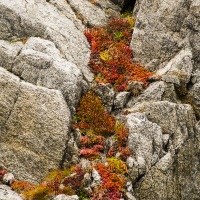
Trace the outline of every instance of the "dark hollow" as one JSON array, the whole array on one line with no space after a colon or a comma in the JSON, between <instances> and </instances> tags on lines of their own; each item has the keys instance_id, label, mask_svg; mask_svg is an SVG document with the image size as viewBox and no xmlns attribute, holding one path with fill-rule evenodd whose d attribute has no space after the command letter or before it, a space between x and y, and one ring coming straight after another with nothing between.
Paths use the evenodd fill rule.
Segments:
<instances>
[{"instance_id":1,"label":"dark hollow","mask_svg":"<svg viewBox=\"0 0 200 200\"><path fill-rule=\"evenodd\" d=\"M136 0L126 0L122 8L121 13L125 12L127 10L133 10L134 6L135 6Z\"/></svg>"}]
</instances>

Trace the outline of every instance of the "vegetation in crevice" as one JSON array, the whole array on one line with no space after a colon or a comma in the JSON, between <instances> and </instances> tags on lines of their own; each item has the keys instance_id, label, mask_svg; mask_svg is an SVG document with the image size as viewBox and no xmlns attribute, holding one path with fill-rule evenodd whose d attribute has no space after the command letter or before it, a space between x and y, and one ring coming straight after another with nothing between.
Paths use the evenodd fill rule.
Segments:
<instances>
[{"instance_id":1,"label":"vegetation in crevice","mask_svg":"<svg viewBox=\"0 0 200 200\"><path fill-rule=\"evenodd\" d=\"M80 143L79 159L84 158L92 162L92 166L87 170L78 165L73 166L69 169L59 170L52 171L39 185L30 184L26 182L16 181L12 184L12 188L16 191L23 194L26 199L46 199L50 196L54 196L59 194L78 195L80 199L106 199L119 200L125 198L126 188L126 183L128 179L128 170L125 163L131 153L127 145L129 131L124 124L117 120L113 115L108 113L100 98L92 91L90 91L83 96L77 109L73 120L72 129L78 131L81 135L79 143ZM85 34L91 45L91 55L89 65L91 69L96 75L95 80L100 84L111 83L116 91L131 90L131 84L135 81L142 82L146 87L148 84L147 79L153 74L139 64L133 63L133 53L130 44L134 23L135 22L130 16L125 18L111 19L106 27L96 27L86 30ZM91 187L89 191L85 190L84 179L85 174L89 173L92 178L91 172L94 168L99 174L102 182ZM112 139L112 145L105 147L106 141Z\"/></svg>"},{"instance_id":2,"label":"vegetation in crevice","mask_svg":"<svg viewBox=\"0 0 200 200\"><path fill-rule=\"evenodd\" d=\"M124 18L112 19L108 22L107 27L94 27L86 30L85 34L91 46L91 52L89 65L93 73L96 75L95 79L99 84L111 83L116 90L119 91L129 90L132 82L136 81L143 82L146 87L148 84L147 80L153 73L149 71L138 63L134 63L133 58L133 53L130 44L132 38L132 34L135 21L132 17L128 16Z\"/></svg>"}]
</instances>

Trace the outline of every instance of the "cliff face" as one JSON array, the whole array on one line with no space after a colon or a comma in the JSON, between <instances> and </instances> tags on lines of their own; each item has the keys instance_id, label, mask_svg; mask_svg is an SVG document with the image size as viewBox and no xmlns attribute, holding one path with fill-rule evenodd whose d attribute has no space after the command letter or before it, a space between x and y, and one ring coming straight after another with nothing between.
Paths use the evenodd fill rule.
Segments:
<instances>
[{"instance_id":1,"label":"cliff face","mask_svg":"<svg viewBox=\"0 0 200 200\"><path fill-rule=\"evenodd\" d=\"M86 0L48 0L14 0L10 1L0 0L0 171L2 166L13 173L16 179L38 183L51 170L67 163L87 162L78 158L80 133L70 133L72 120L82 96L92 89L101 99L109 112L113 112L129 129L127 145L132 153L126 162L131 180L126 189L126 199L155 200L198 200L200 195L200 167L199 163L200 143L200 38L200 0L146 0L136 1L133 14L136 20L131 43L135 62L139 62L155 74L149 80L149 86L145 89L139 81L133 83L130 90L119 92L112 88L111 84L99 84L94 81L94 76L88 65L90 58L90 45L83 32L87 27L100 26L105 26L110 17L120 17L120 11L126 7L133 6L132 1ZM115 139L111 138L108 147ZM97 175L92 177L95 181Z\"/></svg>"}]
</instances>

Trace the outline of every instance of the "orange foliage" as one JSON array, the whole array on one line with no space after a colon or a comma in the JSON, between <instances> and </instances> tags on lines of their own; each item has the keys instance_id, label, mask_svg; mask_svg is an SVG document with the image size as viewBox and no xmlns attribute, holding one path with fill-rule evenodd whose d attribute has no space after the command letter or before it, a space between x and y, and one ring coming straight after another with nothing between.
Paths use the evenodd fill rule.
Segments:
<instances>
[{"instance_id":1,"label":"orange foliage","mask_svg":"<svg viewBox=\"0 0 200 200\"><path fill-rule=\"evenodd\" d=\"M99 187L97 191L95 191L93 195L92 200L101 199L105 199L120 200L122 197L122 192L124 191L125 181L125 180L121 174L119 173L114 172L110 166L105 166L105 165L101 163L97 163L94 167L98 172L101 176L102 183Z\"/></svg>"},{"instance_id":2,"label":"orange foliage","mask_svg":"<svg viewBox=\"0 0 200 200\"><path fill-rule=\"evenodd\" d=\"M87 135L87 131L91 131L96 135L100 134L105 135L114 133L114 128L115 122L114 117L107 113L103 104L99 97L94 94L94 93L90 91L84 96L83 97L80 102L80 106L77 109L77 122L74 126L75 128L79 128L82 133L86 133Z\"/></svg>"},{"instance_id":3,"label":"orange foliage","mask_svg":"<svg viewBox=\"0 0 200 200\"><path fill-rule=\"evenodd\" d=\"M16 192L20 193L24 191L27 191L35 189L35 185L28 182L22 181L14 181L11 185L12 190L16 191Z\"/></svg>"},{"instance_id":4,"label":"orange foliage","mask_svg":"<svg viewBox=\"0 0 200 200\"><path fill-rule=\"evenodd\" d=\"M91 45L91 53L89 65L91 69L94 73L98 75L96 81L103 83L110 83L119 91L123 91L128 88L129 84L134 81L138 81L143 82L146 86L148 85L147 80L153 73L148 71L148 70L140 65L133 62L133 53L130 47L130 42L132 37L133 25L133 20L129 20L132 18L123 19L121 18L119 19L113 19L109 21L107 27L100 27L88 29L84 32L87 38Z\"/></svg>"}]
</instances>

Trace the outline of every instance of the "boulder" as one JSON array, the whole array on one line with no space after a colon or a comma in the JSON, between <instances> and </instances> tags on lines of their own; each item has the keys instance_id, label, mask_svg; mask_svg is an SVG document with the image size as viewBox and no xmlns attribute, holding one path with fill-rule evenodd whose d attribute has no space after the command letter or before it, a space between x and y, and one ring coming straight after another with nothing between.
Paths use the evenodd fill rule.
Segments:
<instances>
[{"instance_id":1,"label":"boulder","mask_svg":"<svg viewBox=\"0 0 200 200\"><path fill-rule=\"evenodd\" d=\"M0 199L3 200L22 200L22 198L15 192L11 190L11 188L5 185L0 185Z\"/></svg>"},{"instance_id":2,"label":"boulder","mask_svg":"<svg viewBox=\"0 0 200 200\"><path fill-rule=\"evenodd\" d=\"M139 10L137 14L137 19L133 34L131 45L133 49L135 60L140 62L144 65L154 61L157 70L162 62L163 67L170 60L179 52L183 49L187 48L191 49L194 56L195 63L199 63L198 58L200 48L199 41L199 14L198 10L200 5L198 0L191 1L189 0L179 0L175 2L172 0L153 0L151 1L139 1Z\"/></svg>"},{"instance_id":3,"label":"boulder","mask_svg":"<svg viewBox=\"0 0 200 200\"><path fill-rule=\"evenodd\" d=\"M185 50L181 50L164 68L159 69L156 73L158 76L161 76L163 81L170 83L174 83L175 86L179 95L183 96L184 95L187 93L187 85L189 82L192 74L193 68L192 53L190 49L183 49Z\"/></svg>"},{"instance_id":4,"label":"boulder","mask_svg":"<svg viewBox=\"0 0 200 200\"><path fill-rule=\"evenodd\" d=\"M133 154L135 157L135 162L134 160L131 167L130 162L130 160L128 161L129 171L132 181L135 182L138 178L140 176L149 171L149 170L162 156L163 151L162 149L163 145L162 138L162 132L161 127L156 124L149 121L145 115L146 114L138 113L134 113L126 116L126 125L129 129L128 144L129 149L133 152Z\"/></svg>"},{"instance_id":5,"label":"boulder","mask_svg":"<svg viewBox=\"0 0 200 200\"><path fill-rule=\"evenodd\" d=\"M147 101L163 101L178 102L177 98L178 99L176 94L174 85L171 83L167 83L163 81L159 81L152 83L144 90L143 90L139 96L131 96L127 104L127 107L130 108L134 106L136 104L141 103Z\"/></svg>"},{"instance_id":6,"label":"boulder","mask_svg":"<svg viewBox=\"0 0 200 200\"><path fill-rule=\"evenodd\" d=\"M65 147L65 143L68 137L67 133L70 121L70 111L61 93L57 90L49 89L42 87L36 86L26 82L20 81L20 79L2 68L0 68L0 86L1 90L0 97L1 100L0 105L0 159L8 169L10 171L14 174L15 178L18 179L34 182L38 182L52 169L58 168L63 156L63 154Z\"/></svg>"},{"instance_id":7,"label":"boulder","mask_svg":"<svg viewBox=\"0 0 200 200\"><path fill-rule=\"evenodd\" d=\"M1 28L0 35L0 39L12 41L18 39L22 38L26 38L34 36L43 38L52 41L56 46L62 54L66 60L75 64L81 69L86 76L91 73L87 67L86 67L89 60L90 53L90 49L89 44L87 40L82 31L77 28L72 20L66 17L66 15L51 3L44 0L34 0L28 1L24 0L14 1L0 0L0 8L2 15L1 14L0 24Z\"/></svg>"},{"instance_id":8,"label":"boulder","mask_svg":"<svg viewBox=\"0 0 200 200\"><path fill-rule=\"evenodd\" d=\"M110 17L115 17L119 16L120 12L120 8L112 3L108 0L78 0L80 1L72 0L67 0L67 1L72 8L77 14L77 17L81 19L83 23L84 24L88 26L101 26L106 25L107 22Z\"/></svg>"},{"instance_id":9,"label":"boulder","mask_svg":"<svg viewBox=\"0 0 200 200\"><path fill-rule=\"evenodd\" d=\"M73 114L75 112L75 108L79 102L82 92L82 87L83 77L81 72L79 68L74 64L63 59L59 51L52 42L39 38L30 37L25 45L21 46L16 44L3 41L0 42L1 51L3 55L0 59L0 63L2 63L2 66L6 68L19 77L25 81L32 83L32 84L41 86L52 89L56 89L61 91ZM7 64L5 60L5 57L10 59ZM8 63L12 63L9 66Z\"/></svg>"},{"instance_id":10,"label":"boulder","mask_svg":"<svg viewBox=\"0 0 200 200\"><path fill-rule=\"evenodd\" d=\"M135 195L138 199L145 200L174 200L181 199L185 200L189 199L194 200L198 199L200 194L199 186L200 174L200 164L199 160L198 155L200 151L200 145L199 141L200 137L199 124L198 127L198 131L196 131L195 135L190 136L179 149L172 149L162 158L159 161L156 165L152 167L148 174L141 178L137 184L134 189Z\"/></svg>"},{"instance_id":11,"label":"boulder","mask_svg":"<svg viewBox=\"0 0 200 200\"><path fill-rule=\"evenodd\" d=\"M134 181L134 192L136 199L152 200L154 199L158 200L179 199L180 197L183 199L198 199L199 194L200 192L198 187L200 174L199 166L200 166L198 155L200 151L199 146L199 123L196 124L196 120L191 106L186 104L177 104L165 101L160 101L158 102L147 102L141 103L132 107L131 112L127 117L131 115L138 115L138 111L144 113L149 121L152 122L161 129L162 137L162 141L163 153L152 166L148 169L148 173L145 169L147 165L140 156L140 163L133 158L129 158L127 162L129 167L132 166L136 166L136 170L132 170L131 177L135 177L139 172L138 168L143 172L137 181ZM129 144L130 148L133 146L137 156L137 144L130 146L130 141L137 143L137 138L141 138L140 134L144 137L146 131L148 132L152 129L153 125L141 132L132 124L129 128L130 132L129 137ZM142 148L143 152L148 146L149 140L142 139L141 142L146 145ZM145 122L137 119L137 124L141 126ZM135 138L131 140L132 136L132 129L135 133ZM139 148L143 145L140 143ZM153 134L157 134L155 130ZM160 137L156 136L156 140ZM149 151L148 153L153 151Z\"/></svg>"}]
</instances>

